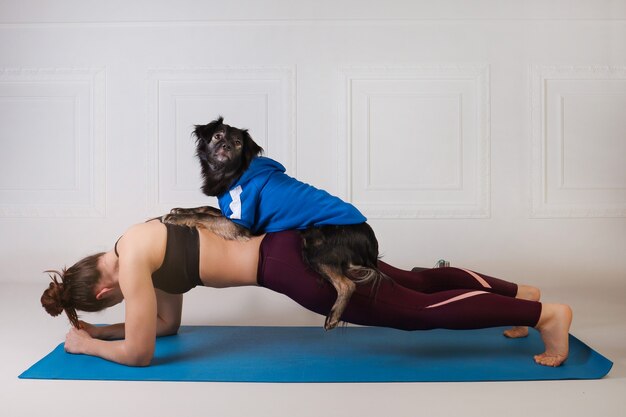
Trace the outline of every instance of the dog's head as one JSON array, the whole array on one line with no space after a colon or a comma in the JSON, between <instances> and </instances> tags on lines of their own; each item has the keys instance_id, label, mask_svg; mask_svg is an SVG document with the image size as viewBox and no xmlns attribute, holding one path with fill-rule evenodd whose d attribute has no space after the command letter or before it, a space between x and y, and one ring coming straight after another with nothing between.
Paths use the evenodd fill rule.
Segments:
<instances>
[{"instance_id":1,"label":"dog's head","mask_svg":"<svg viewBox=\"0 0 626 417\"><path fill-rule=\"evenodd\" d=\"M205 125L196 125L194 132L196 139L196 154L200 161L204 179L203 190L205 194L214 196L223 193L248 167L253 158L261 154L263 150L259 145L255 143L246 129L241 129L224 124L223 117L219 118Z\"/></svg>"}]
</instances>

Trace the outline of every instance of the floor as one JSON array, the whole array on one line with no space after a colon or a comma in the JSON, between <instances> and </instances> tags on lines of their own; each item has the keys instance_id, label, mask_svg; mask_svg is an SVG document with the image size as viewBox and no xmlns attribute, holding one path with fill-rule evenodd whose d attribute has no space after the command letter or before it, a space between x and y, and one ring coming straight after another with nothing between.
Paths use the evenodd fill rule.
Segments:
<instances>
[{"instance_id":1,"label":"floor","mask_svg":"<svg viewBox=\"0 0 626 417\"><path fill-rule=\"evenodd\" d=\"M0 349L0 415L9 417L43 415L50 417L73 415L106 416L148 415L152 417L209 415L214 416L406 416L502 416L581 416L622 417L626 415L626 318L626 284L599 289L595 288L558 289L558 299L573 305L575 316L572 333L612 360L615 364L609 375L602 380L572 381L473 383L296 384L197 383L75 381L19 380L17 376L62 341L67 328L67 320L47 316L38 304L43 285L1 283L0 288L0 318L4 336ZM302 311L279 297L269 303L254 304L251 292L264 290L254 288L225 290L219 295L193 292L185 299L184 324L319 325L319 318ZM111 322L120 320L122 311L116 310L85 318L97 322ZM230 311L242 305L246 305L245 314L229 319ZM557 290L543 289L544 300L556 298Z\"/></svg>"}]
</instances>

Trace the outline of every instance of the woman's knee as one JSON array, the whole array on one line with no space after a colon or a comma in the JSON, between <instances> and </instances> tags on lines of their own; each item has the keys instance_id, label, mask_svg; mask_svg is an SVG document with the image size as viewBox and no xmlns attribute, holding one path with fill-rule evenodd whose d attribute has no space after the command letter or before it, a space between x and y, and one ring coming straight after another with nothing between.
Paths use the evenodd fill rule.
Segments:
<instances>
[{"instance_id":1,"label":"woman's knee","mask_svg":"<svg viewBox=\"0 0 626 417\"><path fill-rule=\"evenodd\" d=\"M539 301L541 298L541 293L539 289L535 287L527 285L519 285L516 297L517 298L533 301Z\"/></svg>"}]
</instances>

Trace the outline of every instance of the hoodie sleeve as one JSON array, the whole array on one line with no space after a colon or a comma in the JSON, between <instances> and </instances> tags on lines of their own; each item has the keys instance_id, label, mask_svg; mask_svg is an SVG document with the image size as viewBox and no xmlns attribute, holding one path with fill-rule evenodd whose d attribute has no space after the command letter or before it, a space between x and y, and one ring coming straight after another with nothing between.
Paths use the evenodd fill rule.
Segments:
<instances>
[{"instance_id":1,"label":"hoodie sleeve","mask_svg":"<svg viewBox=\"0 0 626 417\"><path fill-rule=\"evenodd\" d=\"M281 164L269 158L261 157L257 157L252 162L249 167L239 180L226 192L218 197L218 202L223 215L238 224L248 229L254 234L256 234L263 230L264 226L259 220L261 199L261 190L272 175L278 173L282 173L286 170Z\"/></svg>"},{"instance_id":2,"label":"hoodie sleeve","mask_svg":"<svg viewBox=\"0 0 626 417\"><path fill-rule=\"evenodd\" d=\"M241 185L237 185L224 194L218 199L221 210L224 216L230 219L234 222L248 229L253 233L257 232L254 230L256 215L256 210L258 197L258 193L252 192L253 184L246 184L245 187Z\"/></svg>"}]
</instances>

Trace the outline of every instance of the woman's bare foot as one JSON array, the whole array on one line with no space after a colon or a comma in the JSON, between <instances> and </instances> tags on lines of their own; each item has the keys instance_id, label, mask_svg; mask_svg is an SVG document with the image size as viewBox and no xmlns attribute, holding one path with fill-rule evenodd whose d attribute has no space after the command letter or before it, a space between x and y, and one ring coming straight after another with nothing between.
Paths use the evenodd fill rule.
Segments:
<instances>
[{"instance_id":1,"label":"woman's bare foot","mask_svg":"<svg viewBox=\"0 0 626 417\"><path fill-rule=\"evenodd\" d=\"M536 363L546 366L556 367L562 364L567 359L569 351L569 330L573 315L570 307L562 304L543 304L542 311L539 321L536 327L540 333L545 346L545 352L534 357Z\"/></svg>"},{"instance_id":2,"label":"woman's bare foot","mask_svg":"<svg viewBox=\"0 0 626 417\"><path fill-rule=\"evenodd\" d=\"M517 294L515 298L533 301L539 301L541 295L539 289L531 286L519 285ZM516 326L503 332L504 336L511 338L520 338L528 336L528 327L524 326Z\"/></svg>"},{"instance_id":3,"label":"woman's bare foot","mask_svg":"<svg viewBox=\"0 0 626 417\"><path fill-rule=\"evenodd\" d=\"M529 332L528 331L528 327L524 326L515 326L510 329L506 330L503 332L504 336L508 337L509 338L520 338L527 337Z\"/></svg>"}]
</instances>

